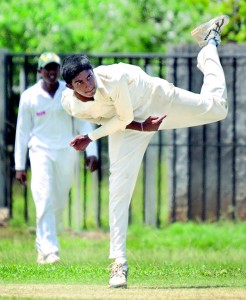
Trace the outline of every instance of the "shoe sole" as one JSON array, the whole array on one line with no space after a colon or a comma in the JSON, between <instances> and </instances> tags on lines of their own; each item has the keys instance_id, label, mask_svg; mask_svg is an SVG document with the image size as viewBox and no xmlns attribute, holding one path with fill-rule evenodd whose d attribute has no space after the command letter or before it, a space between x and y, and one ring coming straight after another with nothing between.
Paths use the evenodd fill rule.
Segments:
<instances>
[{"instance_id":1,"label":"shoe sole","mask_svg":"<svg viewBox=\"0 0 246 300\"><path fill-rule=\"evenodd\" d=\"M46 261L36 262L40 265L51 264L56 264L60 263L60 259L58 259L56 260L48 262Z\"/></svg>"},{"instance_id":2,"label":"shoe sole","mask_svg":"<svg viewBox=\"0 0 246 300\"><path fill-rule=\"evenodd\" d=\"M127 286L128 285L110 285L107 287L111 288L115 288L113 289L120 288L125 288L126 290Z\"/></svg>"}]
</instances>

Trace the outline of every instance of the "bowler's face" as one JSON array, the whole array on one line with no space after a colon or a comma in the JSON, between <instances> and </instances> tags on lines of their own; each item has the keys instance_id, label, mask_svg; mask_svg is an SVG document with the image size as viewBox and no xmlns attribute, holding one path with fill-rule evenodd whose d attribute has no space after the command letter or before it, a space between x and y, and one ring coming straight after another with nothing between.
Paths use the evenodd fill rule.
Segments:
<instances>
[{"instance_id":1,"label":"bowler's face","mask_svg":"<svg viewBox=\"0 0 246 300\"><path fill-rule=\"evenodd\" d=\"M96 93L97 85L96 81L95 76L92 70L84 70L75 77L72 81L72 87L77 93L83 97L90 99L94 97L95 93Z\"/></svg>"}]
</instances>

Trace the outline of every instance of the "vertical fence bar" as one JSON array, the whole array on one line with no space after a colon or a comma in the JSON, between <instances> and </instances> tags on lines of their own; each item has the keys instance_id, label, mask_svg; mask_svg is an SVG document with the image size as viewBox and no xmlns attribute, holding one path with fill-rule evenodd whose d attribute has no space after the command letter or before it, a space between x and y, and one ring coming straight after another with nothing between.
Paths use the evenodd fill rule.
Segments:
<instances>
[{"instance_id":1,"label":"vertical fence bar","mask_svg":"<svg viewBox=\"0 0 246 300\"><path fill-rule=\"evenodd\" d=\"M100 140L102 139L98 140L98 161L99 165L98 174L98 185L99 185L98 190L98 194L97 211L95 212L96 216L96 225L99 229L101 226L101 210L102 192L102 176L103 178L102 171L102 140Z\"/></svg>"},{"instance_id":2,"label":"vertical fence bar","mask_svg":"<svg viewBox=\"0 0 246 300\"><path fill-rule=\"evenodd\" d=\"M143 174L142 179L143 183L142 187L143 185L142 191L143 197L142 195L143 203L143 224L145 221L146 217L145 206L146 198L145 191L144 186L145 188L146 174L146 155L144 155L143 160Z\"/></svg>"},{"instance_id":3,"label":"vertical fence bar","mask_svg":"<svg viewBox=\"0 0 246 300\"><path fill-rule=\"evenodd\" d=\"M158 164L157 191L157 214L156 218L157 222L157 227L160 228L161 224L161 213L162 195L162 188L161 190L162 182L162 162L163 164L162 157L163 151L162 146L163 148L162 142L162 138L163 136L162 131L159 131L158 134ZM162 71L163 65L162 60L163 59L159 58L159 77L162 78Z\"/></svg>"},{"instance_id":4,"label":"vertical fence bar","mask_svg":"<svg viewBox=\"0 0 246 300\"><path fill-rule=\"evenodd\" d=\"M28 222L29 218L28 203L28 189L25 185L24 190L24 218L26 223Z\"/></svg>"},{"instance_id":5,"label":"vertical fence bar","mask_svg":"<svg viewBox=\"0 0 246 300\"><path fill-rule=\"evenodd\" d=\"M86 159L86 155L84 151L84 153L83 174L83 205L83 229L86 229L87 227L87 193L86 189L87 185L87 176Z\"/></svg>"},{"instance_id":6,"label":"vertical fence bar","mask_svg":"<svg viewBox=\"0 0 246 300\"><path fill-rule=\"evenodd\" d=\"M162 133L160 130L158 133L158 163L157 170L158 174L157 181L157 214L156 218L157 222L157 227L159 228L161 224L161 220L160 216L161 212L161 204L162 194L161 190L162 174Z\"/></svg>"},{"instance_id":7,"label":"vertical fence bar","mask_svg":"<svg viewBox=\"0 0 246 300\"><path fill-rule=\"evenodd\" d=\"M177 205L176 201L177 183L176 165L177 163L177 147L176 143L177 137L177 133L175 129L172 132L172 144L173 148L172 167L173 172L172 183L172 205L171 222L175 222L176 220L176 211ZM173 63L173 81L174 85L177 85L177 59L175 56Z\"/></svg>"},{"instance_id":8,"label":"vertical fence bar","mask_svg":"<svg viewBox=\"0 0 246 300\"><path fill-rule=\"evenodd\" d=\"M147 162L146 155L144 155L143 162L143 223L145 223L146 219L146 195L145 191L146 179L146 164ZM147 58L145 58L144 63L144 68L145 72L147 72L149 63L149 59Z\"/></svg>"},{"instance_id":9,"label":"vertical fence bar","mask_svg":"<svg viewBox=\"0 0 246 300\"><path fill-rule=\"evenodd\" d=\"M29 219L28 202L28 191L26 186L24 189L24 210L25 220L27 223ZM28 84L28 56L25 56L24 59L24 75L23 73L24 79L24 84L23 91L19 91L22 92L27 88Z\"/></svg>"},{"instance_id":10,"label":"vertical fence bar","mask_svg":"<svg viewBox=\"0 0 246 300\"><path fill-rule=\"evenodd\" d=\"M188 176L187 185L188 183L187 190L187 198L188 196L187 203L188 207L187 214L187 219L190 220L191 220L192 216L192 199L191 190L192 179L191 175L192 167L192 155L191 151L192 147L191 140L191 128L188 128L188 162L187 160L188 168ZM192 58L189 57L188 60L188 89L191 90L192 82L191 74L192 76L191 70L192 62Z\"/></svg>"},{"instance_id":11,"label":"vertical fence bar","mask_svg":"<svg viewBox=\"0 0 246 300\"><path fill-rule=\"evenodd\" d=\"M232 115L233 113L232 120L233 142L232 157L232 208L233 206L232 215L232 216L233 221L236 217L235 211L236 205L236 163L237 147L236 149L237 143L237 138L236 123L237 97L236 90L237 70L237 61L235 57L233 59L233 81L232 85L233 93L233 108Z\"/></svg>"},{"instance_id":12,"label":"vertical fence bar","mask_svg":"<svg viewBox=\"0 0 246 300\"><path fill-rule=\"evenodd\" d=\"M219 121L217 124L217 161L217 195L216 199L217 207L217 220L221 219L220 218L221 212L221 126Z\"/></svg>"},{"instance_id":13,"label":"vertical fence bar","mask_svg":"<svg viewBox=\"0 0 246 300\"><path fill-rule=\"evenodd\" d=\"M0 126L0 139L1 149L0 156L1 154L0 163L0 168L1 176L0 189L2 194L3 200L0 199L0 207L7 207L9 211L9 217L13 219L13 205L12 188L11 186L13 182L12 180L10 154L6 146L8 143L8 131L7 129L10 124L9 108L11 107L10 96L12 92L13 78L12 74L13 72L13 60L12 56L8 55L4 50L1 54L3 61L0 63L3 63L2 75L1 84L2 87L1 96L3 102L1 106L0 113L1 117Z\"/></svg>"},{"instance_id":14,"label":"vertical fence bar","mask_svg":"<svg viewBox=\"0 0 246 300\"><path fill-rule=\"evenodd\" d=\"M188 174L187 187L187 204L188 208L187 213L187 219L190 220L191 220L192 216L192 209L191 192L191 182L192 184L191 175L191 160L192 162L191 155L191 130L192 129L188 128L188 156L187 165L188 163L187 170Z\"/></svg>"},{"instance_id":15,"label":"vertical fence bar","mask_svg":"<svg viewBox=\"0 0 246 300\"><path fill-rule=\"evenodd\" d=\"M206 126L203 126L202 130L203 138L202 155L202 214L201 218L203 222L204 221L206 220L206 177L207 173L206 166L206 155L207 151L206 140Z\"/></svg>"},{"instance_id":16,"label":"vertical fence bar","mask_svg":"<svg viewBox=\"0 0 246 300\"><path fill-rule=\"evenodd\" d=\"M175 128L172 133L172 140L173 150L172 167L173 172L172 183L172 214L171 221L174 222L176 221L176 210L177 206L176 199L177 179L176 169L177 159L177 149L176 142L177 136Z\"/></svg>"},{"instance_id":17,"label":"vertical fence bar","mask_svg":"<svg viewBox=\"0 0 246 300\"><path fill-rule=\"evenodd\" d=\"M68 208L68 222L69 228L72 228L72 203L71 188L69 192Z\"/></svg>"}]
</instances>

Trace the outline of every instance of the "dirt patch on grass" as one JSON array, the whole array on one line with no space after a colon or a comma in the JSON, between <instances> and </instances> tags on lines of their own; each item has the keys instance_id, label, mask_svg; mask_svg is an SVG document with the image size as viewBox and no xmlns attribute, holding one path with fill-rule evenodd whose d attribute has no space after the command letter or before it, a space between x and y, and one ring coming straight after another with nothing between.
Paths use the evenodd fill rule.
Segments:
<instances>
[{"instance_id":1,"label":"dirt patch on grass","mask_svg":"<svg viewBox=\"0 0 246 300\"><path fill-rule=\"evenodd\" d=\"M69 235L71 238L75 237L76 238L80 238L84 240L109 240L109 230L84 230L80 232L75 231L69 228L65 228L63 233ZM22 235L27 236L31 236L31 237L36 234L36 229L35 227L23 228L17 228L5 227L1 226L1 222L0 224L0 238L14 238L15 236L19 236L18 237Z\"/></svg>"},{"instance_id":2,"label":"dirt patch on grass","mask_svg":"<svg viewBox=\"0 0 246 300\"><path fill-rule=\"evenodd\" d=\"M246 289L240 288L207 287L203 288L190 287L184 288L174 288L160 287L156 288L152 287L139 287L133 286L127 289L110 289L105 286L85 285L70 285L30 284L0 284L0 297L23 299L27 298L32 299L90 299L129 299L133 300L142 299L155 300L159 299L172 300L210 300L214 299L227 300L238 299L242 300L246 299Z\"/></svg>"},{"instance_id":3,"label":"dirt patch on grass","mask_svg":"<svg viewBox=\"0 0 246 300\"><path fill-rule=\"evenodd\" d=\"M89 231L77 232L69 230L67 230L67 232L71 231L71 236L74 237L78 237L84 240L109 240L109 231L99 230Z\"/></svg>"}]
</instances>

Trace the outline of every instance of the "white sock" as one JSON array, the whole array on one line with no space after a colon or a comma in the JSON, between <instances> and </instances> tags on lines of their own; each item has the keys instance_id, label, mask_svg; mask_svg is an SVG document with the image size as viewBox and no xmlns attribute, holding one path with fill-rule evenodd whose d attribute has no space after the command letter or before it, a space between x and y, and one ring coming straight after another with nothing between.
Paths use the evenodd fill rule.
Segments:
<instances>
[{"instance_id":1,"label":"white sock","mask_svg":"<svg viewBox=\"0 0 246 300\"><path fill-rule=\"evenodd\" d=\"M214 38L211 38L208 42L208 44L212 44L216 46L217 48L218 44Z\"/></svg>"},{"instance_id":2,"label":"white sock","mask_svg":"<svg viewBox=\"0 0 246 300\"><path fill-rule=\"evenodd\" d=\"M127 260L125 256L121 256L123 257L118 257L115 259L115 263L119 264L123 264L127 262Z\"/></svg>"}]
</instances>

